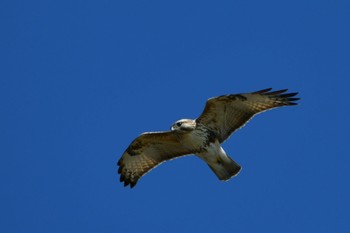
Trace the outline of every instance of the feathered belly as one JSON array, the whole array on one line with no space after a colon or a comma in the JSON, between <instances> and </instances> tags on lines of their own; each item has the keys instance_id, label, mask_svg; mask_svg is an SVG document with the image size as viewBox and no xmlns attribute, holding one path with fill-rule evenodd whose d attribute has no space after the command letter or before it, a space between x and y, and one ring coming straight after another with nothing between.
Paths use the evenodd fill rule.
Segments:
<instances>
[{"instance_id":1,"label":"feathered belly","mask_svg":"<svg viewBox=\"0 0 350 233\"><path fill-rule=\"evenodd\" d=\"M225 152L222 148L218 141L210 143L199 153L196 155L203 159L208 163L215 162L217 162L218 159L224 156L225 157L226 157L226 153Z\"/></svg>"}]
</instances>

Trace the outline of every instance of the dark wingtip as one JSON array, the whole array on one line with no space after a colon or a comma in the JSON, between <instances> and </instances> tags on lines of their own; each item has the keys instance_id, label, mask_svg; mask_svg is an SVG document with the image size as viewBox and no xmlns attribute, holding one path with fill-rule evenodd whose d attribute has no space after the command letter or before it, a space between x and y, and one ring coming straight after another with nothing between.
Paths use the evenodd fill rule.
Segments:
<instances>
[{"instance_id":1,"label":"dark wingtip","mask_svg":"<svg viewBox=\"0 0 350 233\"><path fill-rule=\"evenodd\" d=\"M278 95L281 97L286 98L295 96L299 93L297 92L292 92L294 93L289 93Z\"/></svg>"},{"instance_id":2,"label":"dark wingtip","mask_svg":"<svg viewBox=\"0 0 350 233\"><path fill-rule=\"evenodd\" d=\"M133 177L135 178L130 178L129 176L124 174L123 172L122 174L122 167L119 167L118 172L120 175L119 180L122 184L123 182L124 187L128 186L129 184L131 189L132 188L136 185L139 178L139 176Z\"/></svg>"},{"instance_id":3,"label":"dark wingtip","mask_svg":"<svg viewBox=\"0 0 350 233\"><path fill-rule=\"evenodd\" d=\"M300 100L300 98L288 98L289 101L296 101Z\"/></svg>"},{"instance_id":4,"label":"dark wingtip","mask_svg":"<svg viewBox=\"0 0 350 233\"><path fill-rule=\"evenodd\" d=\"M125 182L123 183L124 187L130 186L131 189L135 187L137 183L137 181L135 182L129 180L125 180L124 177L120 179L121 182Z\"/></svg>"},{"instance_id":5,"label":"dark wingtip","mask_svg":"<svg viewBox=\"0 0 350 233\"><path fill-rule=\"evenodd\" d=\"M252 93L256 94L260 94L268 92L272 90L272 88L268 88L261 90L260 90Z\"/></svg>"},{"instance_id":6,"label":"dark wingtip","mask_svg":"<svg viewBox=\"0 0 350 233\"><path fill-rule=\"evenodd\" d=\"M272 89L273 88L267 88L253 93L255 94L259 94L266 95L276 100L280 103L280 106L286 105L290 106L291 105L298 105L298 103L293 102L296 101L300 100L300 98L291 98L299 94L298 92L286 93L284 93L288 91L288 89L283 89L275 91L271 91Z\"/></svg>"},{"instance_id":7,"label":"dark wingtip","mask_svg":"<svg viewBox=\"0 0 350 233\"><path fill-rule=\"evenodd\" d=\"M278 95L282 96L283 95L288 95L286 94L281 94L287 91L289 90L287 89L281 89L283 90L279 90L271 92L265 93L268 95Z\"/></svg>"},{"instance_id":8,"label":"dark wingtip","mask_svg":"<svg viewBox=\"0 0 350 233\"><path fill-rule=\"evenodd\" d=\"M128 186L130 183L128 180L124 180L124 187Z\"/></svg>"},{"instance_id":9,"label":"dark wingtip","mask_svg":"<svg viewBox=\"0 0 350 233\"><path fill-rule=\"evenodd\" d=\"M120 182L124 182L125 179L123 175L120 175Z\"/></svg>"}]
</instances>

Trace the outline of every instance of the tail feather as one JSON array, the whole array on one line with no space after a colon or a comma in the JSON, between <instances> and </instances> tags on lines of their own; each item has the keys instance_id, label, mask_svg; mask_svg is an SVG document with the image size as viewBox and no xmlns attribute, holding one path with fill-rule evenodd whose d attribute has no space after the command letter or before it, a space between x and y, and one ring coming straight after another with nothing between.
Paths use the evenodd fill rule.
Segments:
<instances>
[{"instance_id":1,"label":"tail feather","mask_svg":"<svg viewBox=\"0 0 350 233\"><path fill-rule=\"evenodd\" d=\"M220 180L226 181L235 176L242 170L241 166L228 156L225 156L225 158L219 157L221 158L216 161L211 163L208 163L208 165Z\"/></svg>"},{"instance_id":2,"label":"tail feather","mask_svg":"<svg viewBox=\"0 0 350 233\"><path fill-rule=\"evenodd\" d=\"M219 179L224 181L228 180L232 177L237 175L241 170L241 166L229 157L221 146L218 140L213 143L209 144L208 148L203 152L198 154L197 154L200 158L206 162L211 169L216 175Z\"/></svg>"}]
</instances>

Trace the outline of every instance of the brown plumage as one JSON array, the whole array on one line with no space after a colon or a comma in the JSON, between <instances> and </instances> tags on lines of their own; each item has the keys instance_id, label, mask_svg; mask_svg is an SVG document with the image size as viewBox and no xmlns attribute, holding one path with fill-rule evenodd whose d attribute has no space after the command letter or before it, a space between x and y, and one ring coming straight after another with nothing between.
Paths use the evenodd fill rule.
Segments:
<instances>
[{"instance_id":1,"label":"brown plumage","mask_svg":"<svg viewBox=\"0 0 350 233\"><path fill-rule=\"evenodd\" d=\"M299 93L286 93L287 89L271 92L271 88L251 93L226 95L211 98L207 102L205 108L201 115L195 120L186 119L180 120L174 123L171 131L145 133L136 138L128 147L118 162L120 178L120 182L124 182L124 186L134 187L140 178L153 168L165 161L189 154L195 154L206 162L220 180L227 180L239 173L241 167L227 155L220 145L223 142L235 131L243 126L256 114L273 108L285 106L296 105L295 101L300 99L294 97Z\"/></svg>"}]
</instances>

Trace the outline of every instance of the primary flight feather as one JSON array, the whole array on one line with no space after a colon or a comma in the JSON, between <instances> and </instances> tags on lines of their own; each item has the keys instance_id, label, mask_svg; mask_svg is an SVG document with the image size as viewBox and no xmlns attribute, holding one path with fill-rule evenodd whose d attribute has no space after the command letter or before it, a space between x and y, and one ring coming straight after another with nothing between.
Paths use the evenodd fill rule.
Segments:
<instances>
[{"instance_id":1,"label":"primary flight feather","mask_svg":"<svg viewBox=\"0 0 350 233\"><path fill-rule=\"evenodd\" d=\"M132 142L123 154L117 165L119 166L120 181L124 182L124 186L130 185L131 188L135 186L139 179L153 168L165 161L189 154L194 154L206 162L220 180L227 180L236 175L240 172L241 166L234 161L226 154L221 145L232 133L243 126L255 115L259 113L273 108L285 106L296 105L295 101L300 99L294 97L299 93L286 93L287 89L275 91L270 91L273 89L270 88L250 93L225 95L211 98L207 101L203 113L196 119L183 119L178 121L173 124L170 131L154 132L143 133Z\"/></svg>"}]
</instances>

